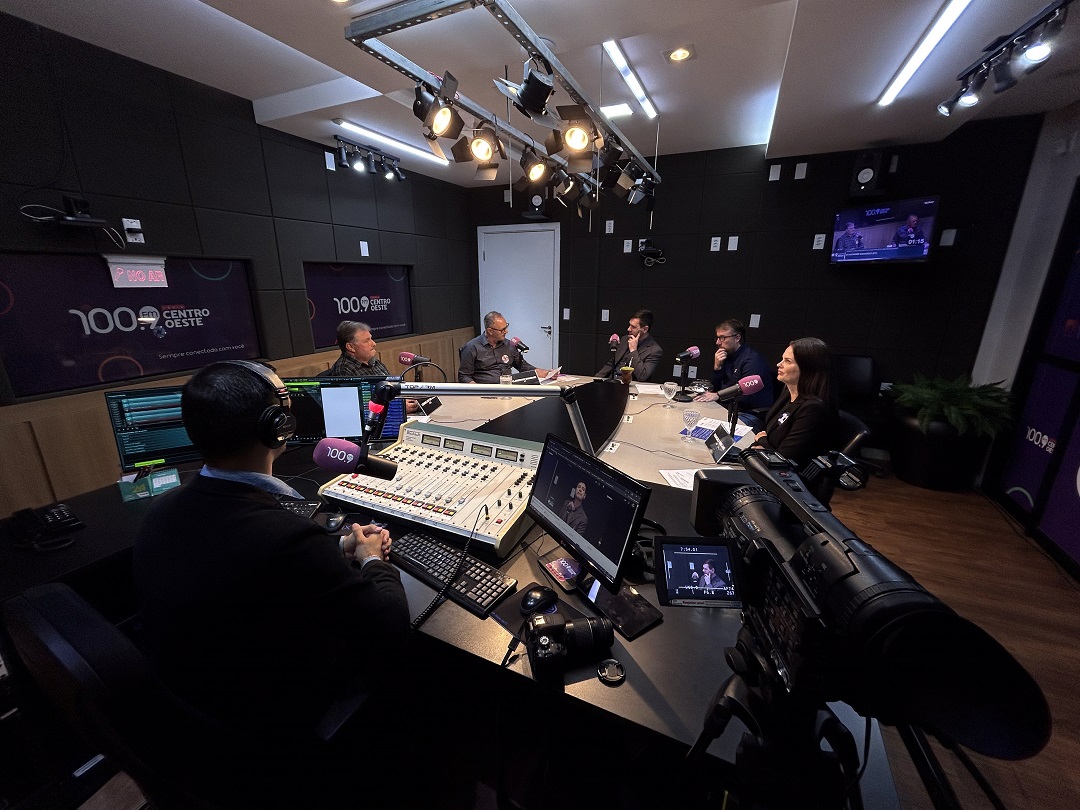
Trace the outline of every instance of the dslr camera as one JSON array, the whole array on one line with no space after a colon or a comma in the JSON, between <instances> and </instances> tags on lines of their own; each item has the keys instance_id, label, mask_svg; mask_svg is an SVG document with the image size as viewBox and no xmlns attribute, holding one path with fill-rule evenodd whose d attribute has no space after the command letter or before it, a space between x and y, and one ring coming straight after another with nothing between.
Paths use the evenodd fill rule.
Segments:
<instances>
[{"instance_id":1,"label":"dslr camera","mask_svg":"<svg viewBox=\"0 0 1080 810\"><path fill-rule=\"evenodd\" d=\"M558 613L538 614L529 617L526 623L525 637L528 656L533 675L539 680L561 675L565 669L599 659L609 650L614 640L614 630L611 621L605 617L583 617L568 621Z\"/></svg>"}]
</instances>

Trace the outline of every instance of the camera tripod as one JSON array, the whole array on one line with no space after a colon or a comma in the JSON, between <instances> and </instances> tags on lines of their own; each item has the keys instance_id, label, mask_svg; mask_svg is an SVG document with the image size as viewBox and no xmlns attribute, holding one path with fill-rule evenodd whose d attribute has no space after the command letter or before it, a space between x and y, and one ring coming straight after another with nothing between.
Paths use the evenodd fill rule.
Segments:
<instances>
[{"instance_id":1,"label":"camera tripod","mask_svg":"<svg viewBox=\"0 0 1080 810\"><path fill-rule=\"evenodd\" d=\"M697 765L711 742L722 735L733 716L741 720L748 729L737 749L734 768L727 768L723 787L739 810L862 810L863 804L858 784L859 758L856 744L849 730L823 701L784 690L777 675L772 676L749 644L751 640L744 627L740 634L739 646L725 651L734 672L723 684L710 705L702 731L685 758L690 767ZM719 797L699 797L704 808Z\"/></svg>"}]
</instances>

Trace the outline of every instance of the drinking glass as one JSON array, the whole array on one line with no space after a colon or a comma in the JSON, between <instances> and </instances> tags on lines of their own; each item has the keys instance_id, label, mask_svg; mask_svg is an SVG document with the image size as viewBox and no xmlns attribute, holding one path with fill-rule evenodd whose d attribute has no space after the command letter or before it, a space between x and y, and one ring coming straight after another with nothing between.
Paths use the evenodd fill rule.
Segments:
<instances>
[{"instance_id":1,"label":"drinking glass","mask_svg":"<svg viewBox=\"0 0 1080 810\"><path fill-rule=\"evenodd\" d=\"M675 395L678 389L678 383L671 381L662 383L662 392L668 402L662 407L665 409L673 409L674 405L671 405L671 401Z\"/></svg>"},{"instance_id":2,"label":"drinking glass","mask_svg":"<svg viewBox=\"0 0 1080 810\"><path fill-rule=\"evenodd\" d=\"M692 436L691 436L693 429L701 418L701 414L695 410L685 410L683 413L683 420L687 429L687 433L683 440L689 442L693 440Z\"/></svg>"}]
</instances>

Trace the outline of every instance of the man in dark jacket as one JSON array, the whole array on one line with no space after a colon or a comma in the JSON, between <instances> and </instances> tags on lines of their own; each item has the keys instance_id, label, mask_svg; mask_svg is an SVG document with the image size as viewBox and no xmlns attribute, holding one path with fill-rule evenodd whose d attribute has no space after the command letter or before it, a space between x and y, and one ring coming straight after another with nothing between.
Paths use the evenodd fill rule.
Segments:
<instances>
[{"instance_id":1,"label":"man in dark jacket","mask_svg":"<svg viewBox=\"0 0 1080 810\"><path fill-rule=\"evenodd\" d=\"M233 727L286 740L306 739L333 703L376 680L385 661L401 649L409 628L409 607L397 570L387 560L391 540L384 528L356 525L343 539L328 535L316 522L281 507L276 495L299 495L271 472L292 430L287 391L269 366L243 361L216 363L195 374L182 390L182 417L189 436L207 462L193 480L152 503L140 528L134 550L134 576L140 599L143 628L153 663L164 680L187 702Z\"/></svg>"}]
</instances>

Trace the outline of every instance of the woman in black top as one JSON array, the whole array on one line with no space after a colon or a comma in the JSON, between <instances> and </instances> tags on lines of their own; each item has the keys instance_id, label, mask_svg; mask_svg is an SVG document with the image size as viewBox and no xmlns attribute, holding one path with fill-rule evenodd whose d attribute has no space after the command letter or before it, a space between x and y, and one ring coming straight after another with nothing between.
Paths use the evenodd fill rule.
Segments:
<instances>
[{"instance_id":1,"label":"woman in black top","mask_svg":"<svg viewBox=\"0 0 1080 810\"><path fill-rule=\"evenodd\" d=\"M777 366L777 378L786 388L769 411L765 421L765 430L757 434L756 446L776 451L801 468L814 457L829 450L836 410L831 401L828 380L829 353L827 345L818 338L809 337L795 340L790 343Z\"/></svg>"}]
</instances>

